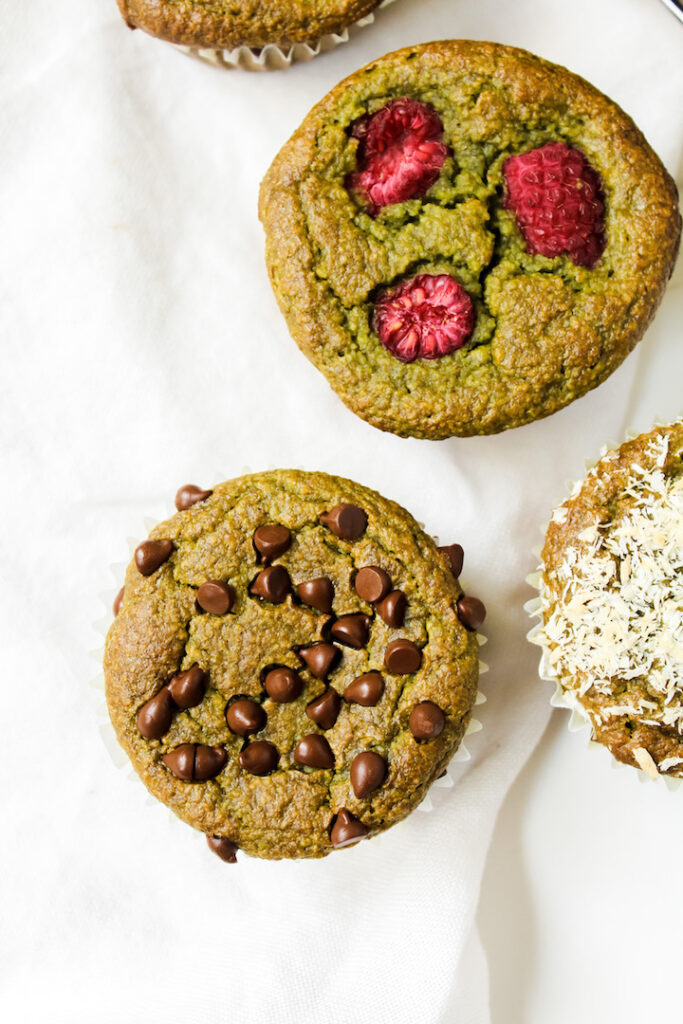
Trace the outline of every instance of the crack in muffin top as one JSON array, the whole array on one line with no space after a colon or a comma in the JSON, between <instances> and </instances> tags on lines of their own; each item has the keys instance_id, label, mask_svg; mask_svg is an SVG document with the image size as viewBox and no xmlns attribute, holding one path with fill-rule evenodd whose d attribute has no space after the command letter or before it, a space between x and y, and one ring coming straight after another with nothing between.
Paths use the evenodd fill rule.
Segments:
<instances>
[{"instance_id":1,"label":"crack in muffin top","mask_svg":"<svg viewBox=\"0 0 683 1024\"><path fill-rule=\"evenodd\" d=\"M494 432L552 413L606 379L636 344L654 313L675 260L680 230L675 185L632 121L616 105L583 80L524 51L488 43L457 41L413 47L386 56L346 79L313 109L274 161L262 184L260 202L270 280L293 337L350 408L374 425L400 434L432 438ZM552 257L530 251L529 209L520 215L523 235L505 186L506 160L556 147L562 144L583 175L578 188L593 189L594 216L604 217L604 240L591 246L593 266L580 265L566 252ZM477 312L473 329L459 349L405 363L386 347L376 332L375 309L381 298L421 275L449 276L467 292ZM407 167L408 182L419 181L419 158L424 160L426 191L411 199L383 203L402 193L380 142L371 138L373 117L389 121L393 110L396 115L386 130L385 149L393 146ZM582 220L591 204L571 204L565 194L563 212ZM374 191L364 176L376 166L380 189ZM442 125L445 153L434 149L440 144L434 118ZM404 148L411 129L419 133L414 148ZM569 241L569 252L582 248Z\"/></svg>"},{"instance_id":2,"label":"crack in muffin top","mask_svg":"<svg viewBox=\"0 0 683 1024\"><path fill-rule=\"evenodd\" d=\"M462 553L457 547L441 552L404 509L359 484L322 474L275 470L222 484L209 491L181 488L178 514L152 531L129 567L119 613L106 640L105 673L110 714L119 739L147 786L185 821L252 854L265 857L322 856L341 845L394 824L420 802L429 784L443 769L464 736L476 693L478 662L476 631L484 615L480 601L464 595L458 581Z\"/></svg>"}]
</instances>

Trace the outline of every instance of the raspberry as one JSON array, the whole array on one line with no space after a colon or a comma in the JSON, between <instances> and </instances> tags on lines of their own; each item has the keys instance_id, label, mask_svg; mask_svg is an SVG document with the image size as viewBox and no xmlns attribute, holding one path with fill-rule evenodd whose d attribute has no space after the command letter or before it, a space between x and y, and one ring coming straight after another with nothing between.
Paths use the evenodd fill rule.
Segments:
<instances>
[{"instance_id":1,"label":"raspberry","mask_svg":"<svg viewBox=\"0 0 683 1024\"><path fill-rule=\"evenodd\" d=\"M408 98L400 98L390 102L376 113L362 117L352 127L351 136L359 140L357 155L357 170L347 176L346 187L362 194L370 206L370 212L374 217L382 207L423 196L438 177L449 150L443 142L443 125L439 116L431 105Z\"/></svg>"},{"instance_id":2,"label":"raspberry","mask_svg":"<svg viewBox=\"0 0 683 1024\"><path fill-rule=\"evenodd\" d=\"M474 330L475 312L471 298L460 284L447 274L435 275L422 274L404 282L396 288L381 295L375 307L374 328L384 346L401 361L407 363L419 358L430 360L446 355L462 347Z\"/></svg>"},{"instance_id":3,"label":"raspberry","mask_svg":"<svg viewBox=\"0 0 683 1024\"><path fill-rule=\"evenodd\" d=\"M606 245L604 229L604 194L600 177L581 152L562 143L549 143L537 149L507 159L503 167L507 188L504 206L514 212L529 253L552 257L567 253L576 265L592 268L597 263Z\"/></svg>"}]
</instances>

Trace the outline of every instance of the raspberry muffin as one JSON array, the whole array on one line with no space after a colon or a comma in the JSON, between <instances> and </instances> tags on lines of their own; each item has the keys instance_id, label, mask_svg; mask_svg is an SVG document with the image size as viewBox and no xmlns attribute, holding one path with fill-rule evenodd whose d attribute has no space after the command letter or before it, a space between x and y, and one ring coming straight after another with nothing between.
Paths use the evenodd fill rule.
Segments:
<instances>
[{"instance_id":1,"label":"raspberry muffin","mask_svg":"<svg viewBox=\"0 0 683 1024\"><path fill-rule=\"evenodd\" d=\"M606 453L565 503L554 511L543 548L540 587L541 628L533 639L544 648L544 669L558 679L567 706L573 707L591 722L594 739L605 745L619 761L639 767L651 774L683 775L683 419L669 426L658 428Z\"/></svg>"},{"instance_id":2,"label":"raspberry muffin","mask_svg":"<svg viewBox=\"0 0 683 1024\"><path fill-rule=\"evenodd\" d=\"M148 789L188 823L205 833L210 847L225 860L234 860L237 848L263 858L320 857L388 828L414 809L459 746L469 722L478 681L478 629L486 613L480 600L464 594L458 581L464 553L457 544L440 550L404 509L359 484L321 473L278 471L244 477L205 491L190 485L177 492L177 515L156 527L134 554L105 647L106 700L118 738Z\"/></svg>"},{"instance_id":3,"label":"raspberry muffin","mask_svg":"<svg viewBox=\"0 0 683 1024\"><path fill-rule=\"evenodd\" d=\"M285 49L297 43L313 44L326 35L341 32L378 7L383 0L262 0L243 0L238 4L217 0L117 0L122 14L130 28L140 28L152 35L176 44L204 48L233 49L242 46L259 49L271 43Z\"/></svg>"},{"instance_id":4,"label":"raspberry muffin","mask_svg":"<svg viewBox=\"0 0 683 1024\"><path fill-rule=\"evenodd\" d=\"M555 412L603 381L619 365L641 337L660 300L677 252L681 225L674 183L629 117L587 82L522 50L483 42L453 41L411 47L386 56L347 78L316 106L276 158L261 185L260 214L266 233L267 264L273 288L294 339L351 409L375 426L402 435L428 438L493 433Z\"/></svg>"}]
</instances>

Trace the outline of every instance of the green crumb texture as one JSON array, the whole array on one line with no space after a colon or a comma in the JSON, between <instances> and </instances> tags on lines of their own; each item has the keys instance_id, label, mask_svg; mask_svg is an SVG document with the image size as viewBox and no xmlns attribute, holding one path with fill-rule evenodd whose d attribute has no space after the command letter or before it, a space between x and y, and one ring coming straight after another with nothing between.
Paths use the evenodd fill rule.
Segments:
<instances>
[{"instance_id":1,"label":"green crumb texture","mask_svg":"<svg viewBox=\"0 0 683 1024\"><path fill-rule=\"evenodd\" d=\"M490 43L451 41L418 46L392 53L350 76L320 102L277 156L261 185L260 214L265 229L267 265L273 288L294 340L352 410L375 426L401 435L431 438L492 433L551 414L598 385L614 371L641 338L658 305L676 257L681 223L674 183L633 122L615 104L582 79L524 51ZM602 178L606 199L606 250L593 270L577 266L567 256L552 258L528 254L512 213L504 209L502 167L506 158L559 140L581 151ZM386 207L373 219L344 187L347 174L355 169L357 142L348 131L355 120L405 95L432 105L440 115L450 153L438 179L423 198ZM371 326L376 293L418 273L449 273L467 289L478 311L474 334L463 349L437 360L403 364L383 347Z\"/></svg>"}]
</instances>

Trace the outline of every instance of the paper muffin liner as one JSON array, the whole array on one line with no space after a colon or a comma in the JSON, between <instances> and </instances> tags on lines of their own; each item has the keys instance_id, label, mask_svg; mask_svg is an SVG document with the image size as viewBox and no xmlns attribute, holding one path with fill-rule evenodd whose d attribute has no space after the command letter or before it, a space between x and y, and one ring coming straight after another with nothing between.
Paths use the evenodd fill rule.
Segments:
<instances>
[{"instance_id":1,"label":"paper muffin liner","mask_svg":"<svg viewBox=\"0 0 683 1024\"><path fill-rule=\"evenodd\" d=\"M549 702L553 708L563 709L569 712L567 727L570 733L581 732L591 756L608 757L613 770L636 772L641 783L654 782L672 791L679 788L683 778L660 773L654 760L646 749L641 747L634 750L634 755L639 762L638 768L618 760L605 745L595 739L593 727L590 717L574 693L563 688L560 678L554 670L540 636L543 630L542 601L541 593L543 566L541 555L543 543L533 547L532 552L538 563L537 569L526 577L526 581L538 594L523 605L530 618L538 620L527 633L527 641L541 648L538 671L541 681L554 685L554 691ZM609 441L602 445L598 457L584 460L586 474L596 466L608 452L637 437L645 431L639 430L629 430L620 442ZM567 494L560 503L577 495L585 480L585 476L570 482ZM549 523L559 509L559 505L554 507L549 521L538 526L544 540ZM669 421L658 417L650 429L666 426Z\"/></svg>"},{"instance_id":2,"label":"paper muffin liner","mask_svg":"<svg viewBox=\"0 0 683 1024\"><path fill-rule=\"evenodd\" d=\"M283 70L298 62L306 62L321 54L326 53L347 42L362 29L372 24L375 20L375 12L392 4L396 0L383 0L377 8L346 28L340 33L331 33L323 36L314 43L296 43L285 49L275 44L269 44L259 49L242 46L229 50L196 47L172 44L183 53L218 67L258 72Z\"/></svg>"},{"instance_id":3,"label":"paper muffin liner","mask_svg":"<svg viewBox=\"0 0 683 1024\"><path fill-rule=\"evenodd\" d=\"M98 692L97 723L100 736L114 766L125 773L129 781L144 788L144 784L137 774L127 754L120 745L109 716L105 693L105 682L103 669L104 647L107 634L114 620L113 603L124 582L126 571L137 546L162 520L145 516L139 538L128 537L129 559L125 562L111 563L109 569L110 580L107 586L97 595L102 605L102 614L93 623L93 630L101 638L99 645L88 653L97 665L97 671L89 683ZM436 790L442 791L452 789L462 771L462 765L470 761L472 756L467 745L468 738L482 731L484 725L472 714L462 740L442 775L433 781L421 803L414 807L412 811L430 813L438 802ZM174 824L181 825L185 824L162 802L146 790L146 800L149 805L163 807ZM478 687L472 711L487 702L487 698ZM478 630L475 635L480 649L487 643L488 638ZM489 671L489 666L479 658L479 679ZM391 830L393 826L370 837L374 843ZM236 475L241 475L253 472L249 467L243 467ZM221 481L224 477L215 473L214 479ZM438 546L438 538L433 537Z\"/></svg>"}]
</instances>

